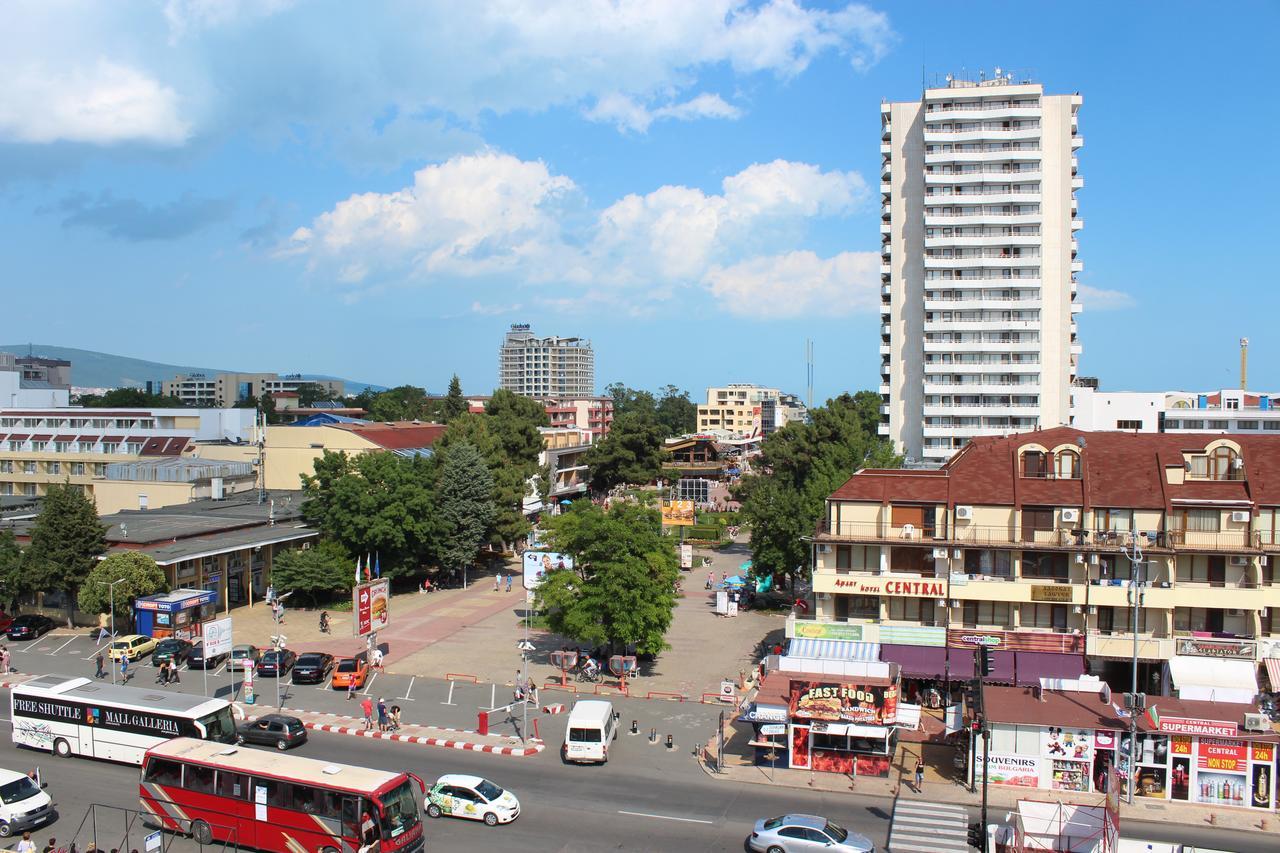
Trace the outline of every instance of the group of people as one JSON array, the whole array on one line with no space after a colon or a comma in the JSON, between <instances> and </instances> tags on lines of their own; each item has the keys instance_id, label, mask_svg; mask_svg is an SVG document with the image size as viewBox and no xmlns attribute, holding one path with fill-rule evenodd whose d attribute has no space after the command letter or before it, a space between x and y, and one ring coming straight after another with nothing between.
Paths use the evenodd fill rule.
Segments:
<instances>
[{"instance_id":1,"label":"group of people","mask_svg":"<svg viewBox=\"0 0 1280 853\"><path fill-rule=\"evenodd\" d=\"M38 853L77 853L77 847L74 840L69 846L65 845L59 846L55 837L50 837L47 844ZM31 838L31 833L28 831L23 833L22 838L15 847L16 853L37 853L37 845ZM96 844L91 842L82 853L100 853L100 848L97 848ZM122 853L118 848L111 848L109 853ZM136 848L129 851L129 853L140 853Z\"/></svg>"},{"instance_id":2,"label":"group of people","mask_svg":"<svg viewBox=\"0 0 1280 853\"><path fill-rule=\"evenodd\" d=\"M401 725L400 719L401 709L399 705L393 705L388 708L383 697L378 697L375 704L370 698L366 697L361 704L364 718L364 726L366 731L373 730L376 709L376 724L379 732L390 732L398 730Z\"/></svg>"},{"instance_id":3,"label":"group of people","mask_svg":"<svg viewBox=\"0 0 1280 853\"><path fill-rule=\"evenodd\" d=\"M180 684L179 668L174 661L170 660L161 663L157 669L156 682L157 683L167 687L171 684Z\"/></svg>"},{"instance_id":4,"label":"group of people","mask_svg":"<svg viewBox=\"0 0 1280 853\"><path fill-rule=\"evenodd\" d=\"M505 581L505 591L509 593L512 589L513 578L509 572L496 574L494 580L494 591L500 591Z\"/></svg>"},{"instance_id":5,"label":"group of people","mask_svg":"<svg viewBox=\"0 0 1280 853\"><path fill-rule=\"evenodd\" d=\"M0 672L7 674L11 672L11 654L6 645L0 644Z\"/></svg>"}]
</instances>

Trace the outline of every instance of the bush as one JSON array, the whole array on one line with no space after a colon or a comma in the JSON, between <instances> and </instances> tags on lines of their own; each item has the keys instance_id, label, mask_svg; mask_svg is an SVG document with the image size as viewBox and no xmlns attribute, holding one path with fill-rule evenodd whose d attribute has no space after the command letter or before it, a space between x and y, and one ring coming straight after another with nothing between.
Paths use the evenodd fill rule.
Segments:
<instances>
[{"instance_id":1,"label":"bush","mask_svg":"<svg viewBox=\"0 0 1280 853\"><path fill-rule=\"evenodd\" d=\"M714 524L702 524L690 526L685 529L685 539L692 539L712 541L719 541L722 537L722 532L719 526Z\"/></svg>"}]
</instances>

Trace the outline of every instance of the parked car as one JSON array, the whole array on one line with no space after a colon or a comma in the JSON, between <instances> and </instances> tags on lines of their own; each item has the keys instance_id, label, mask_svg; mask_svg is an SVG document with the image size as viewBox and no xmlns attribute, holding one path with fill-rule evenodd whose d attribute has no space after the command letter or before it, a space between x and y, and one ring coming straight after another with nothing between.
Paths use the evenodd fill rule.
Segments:
<instances>
[{"instance_id":1,"label":"parked car","mask_svg":"<svg viewBox=\"0 0 1280 853\"><path fill-rule=\"evenodd\" d=\"M247 743L273 746L281 751L305 742L307 738L307 732L301 720L297 717L277 714L268 714L261 717L241 723L237 729L237 743Z\"/></svg>"},{"instance_id":2,"label":"parked car","mask_svg":"<svg viewBox=\"0 0 1280 853\"><path fill-rule=\"evenodd\" d=\"M243 669L245 660L252 660L255 670L261 659L261 651L255 646L248 644L240 644L233 646L228 663L228 671L234 671Z\"/></svg>"},{"instance_id":3,"label":"parked car","mask_svg":"<svg viewBox=\"0 0 1280 853\"><path fill-rule=\"evenodd\" d=\"M368 675L368 667L366 657L363 653L354 657L342 658L337 665L332 680L332 687L336 689L347 689L353 681L356 688L363 688Z\"/></svg>"},{"instance_id":4,"label":"parked car","mask_svg":"<svg viewBox=\"0 0 1280 853\"><path fill-rule=\"evenodd\" d=\"M209 656L205 656L202 642L193 645L188 654L187 659L187 664L189 669L205 669L216 668L229 656L225 653Z\"/></svg>"},{"instance_id":5,"label":"parked car","mask_svg":"<svg viewBox=\"0 0 1280 853\"><path fill-rule=\"evenodd\" d=\"M835 853L874 853L875 846L866 836L851 832L821 816L798 814L789 814L774 818L757 821L747 842L749 849L758 853L785 853L821 849Z\"/></svg>"},{"instance_id":6,"label":"parked car","mask_svg":"<svg viewBox=\"0 0 1280 853\"><path fill-rule=\"evenodd\" d=\"M256 673L265 676L284 677L294 667L297 659L296 653L286 648L278 650L269 650L262 654L261 658L255 669Z\"/></svg>"},{"instance_id":7,"label":"parked car","mask_svg":"<svg viewBox=\"0 0 1280 853\"><path fill-rule=\"evenodd\" d=\"M335 658L330 654L319 652L308 652L299 656L293 668L293 681L298 684L305 683L322 683L328 680L329 676L335 665Z\"/></svg>"},{"instance_id":8,"label":"parked car","mask_svg":"<svg viewBox=\"0 0 1280 853\"><path fill-rule=\"evenodd\" d=\"M36 639L54 629L55 623L50 617L37 614L23 614L13 620L6 632L8 639L13 640L31 640Z\"/></svg>"},{"instance_id":9,"label":"parked car","mask_svg":"<svg viewBox=\"0 0 1280 853\"><path fill-rule=\"evenodd\" d=\"M135 634L122 637L112 642L108 650L108 657L114 661L118 661L122 658L126 658L131 661L136 660L145 655L153 652L157 645L157 641L153 638L148 636Z\"/></svg>"},{"instance_id":10,"label":"parked car","mask_svg":"<svg viewBox=\"0 0 1280 853\"><path fill-rule=\"evenodd\" d=\"M481 777L461 774L450 774L441 777L429 790L425 798L424 807L429 817L438 818L444 815L475 820L482 820L489 826L512 822L519 817L521 811L519 801L512 793Z\"/></svg>"},{"instance_id":11,"label":"parked car","mask_svg":"<svg viewBox=\"0 0 1280 853\"><path fill-rule=\"evenodd\" d=\"M179 666L187 660L192 648L192 642L179 638L167 638L159 641L156 645L151 658L153 665L158 666L164 663L172 663Z\"/></svg>"},{"instance_id":12,"label":"parked car","mask_svg":"<svg viewBox=\"0 0 1280 853\"><path fill-rule=\"evenodd\" d=\"M0 610L0 633L7 632L15 618L7 614Z\"/></svg>"}]
</instances>

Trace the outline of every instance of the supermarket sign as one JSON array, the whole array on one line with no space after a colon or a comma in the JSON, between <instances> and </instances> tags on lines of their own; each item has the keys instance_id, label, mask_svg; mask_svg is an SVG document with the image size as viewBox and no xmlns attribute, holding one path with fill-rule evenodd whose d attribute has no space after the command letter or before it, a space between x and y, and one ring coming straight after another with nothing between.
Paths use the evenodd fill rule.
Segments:
<instances>
[{"instance_id":1,"label":"supermarket sign","mask_svg":"<svg viewBox=\"0 0 1280 853\"><path fill-rule=\"evenodd\" d=\"M1217 737L1236 737L1239 733L1236 722L1228 721L1160 716L1158 730L1162 733L1195 735Z\"/></svg>"}]
</instances>

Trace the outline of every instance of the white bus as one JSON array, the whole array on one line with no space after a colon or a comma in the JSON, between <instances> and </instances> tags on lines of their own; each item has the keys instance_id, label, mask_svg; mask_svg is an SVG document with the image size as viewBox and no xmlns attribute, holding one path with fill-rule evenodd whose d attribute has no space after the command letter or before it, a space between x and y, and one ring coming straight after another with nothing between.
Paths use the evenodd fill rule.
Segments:
<instances>
[{"instance_id":1,"label":"white bus","mask_svg":"<svg viewBox=\"0 0 1280 853\"><path fill-rule=\"evenodd\" d=\"M229 743L236 741L236 727L229 701L152 689L104 684L85 677L71 677L51 674L40 676L11 689L12 738L15 744L48 751L63 757L75 755L140 765L147 750L174 737L184 736Z\"/></svg>"}]
</instances>

